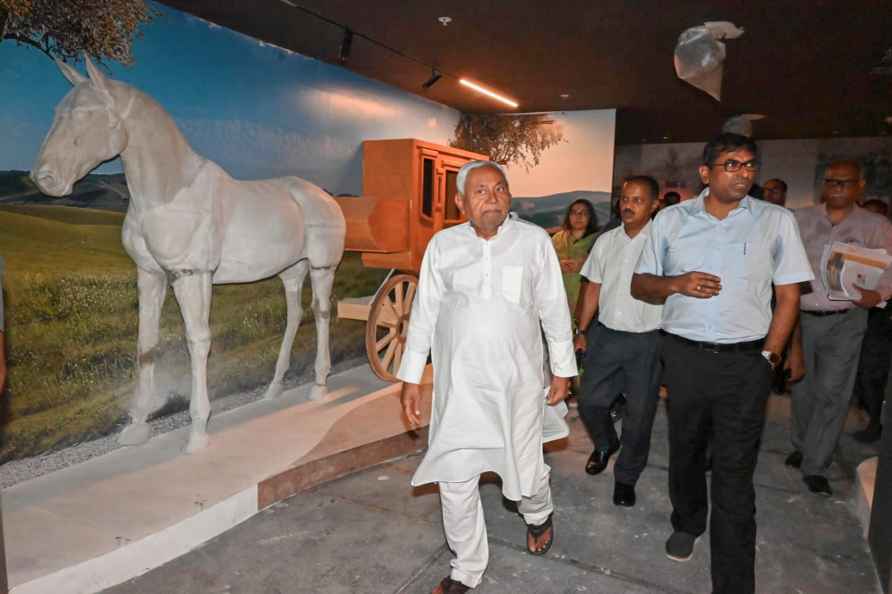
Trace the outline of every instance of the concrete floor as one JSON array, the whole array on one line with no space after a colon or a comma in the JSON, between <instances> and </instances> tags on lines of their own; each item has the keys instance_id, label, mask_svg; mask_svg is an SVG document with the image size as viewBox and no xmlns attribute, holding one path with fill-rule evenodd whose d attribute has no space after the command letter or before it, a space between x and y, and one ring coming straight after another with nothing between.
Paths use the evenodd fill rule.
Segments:
<instances>
[{"instance_id":1,"label":"concrete floor","mask_svg":"<svg viewBox=\"0 0 892 594\"><path fill-rule=\"evenodd\" d=\"M436 487L413 490L407 483L420 458L413 457L386 464L321 486L280 503L190 553L129 582L105 591L109 594L246 594L427 593L448 572L451 555L444 543ZM667 487L667 440L665 416L662 407L656 421L649 465L638 485L638 505L632 509L614 507L611 501L613 482L610 469L599 477L585 475L583 468L591 447L578 419L571 421L572 433L565 448L546 454L552 469L556 541L549 554L541 559L525 553L525 528L519 516L503 500L495 478L481 487L489 533L491 561L483 582L475 592L482 594L571 593L701 593L710 591L708 534L698 541L692 561L676 563L664 557L664 543L670 532ZM798 473L782 464L789 447L787 423L781 419L767 424L755 480L757 495L757 591L766 594L872 594L880 591L869 552L853 512L851 470L835 463L830 477L835 493L829 500L807 493Z\"/></svg>"}]
</instances>

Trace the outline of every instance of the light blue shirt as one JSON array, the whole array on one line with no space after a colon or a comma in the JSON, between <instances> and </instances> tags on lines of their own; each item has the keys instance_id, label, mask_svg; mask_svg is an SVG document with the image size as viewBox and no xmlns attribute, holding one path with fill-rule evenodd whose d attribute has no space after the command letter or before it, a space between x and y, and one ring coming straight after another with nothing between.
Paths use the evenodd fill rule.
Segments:
<instances>
[{"instance_id":1,"label":"light blue shirt","mask_svg":"<svg viewBox=\"0 0 892 594\"><path fill-rule=\"evenodd\" d=\"M721 221L704 209L704 199L708 194L708 187L695 199L672 206L660 212L650 226L647 239L635 272L666 276L677 276L693 271L705 272L721 277L722 289L716 297L701 299L675 294L666 299L660 327L668 332L691 340L718 343L734 343L763 339L767 334L771 320L772 285L786 285L814 279L794 215L785 208L747 196Z\"/></svg>"}]
</instances>

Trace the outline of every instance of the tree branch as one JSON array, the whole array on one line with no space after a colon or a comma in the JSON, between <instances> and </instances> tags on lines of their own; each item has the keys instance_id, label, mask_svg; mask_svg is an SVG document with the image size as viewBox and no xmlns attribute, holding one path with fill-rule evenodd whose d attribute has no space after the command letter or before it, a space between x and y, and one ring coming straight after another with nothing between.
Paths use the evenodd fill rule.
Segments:
<instances>
[{"instance_id":1,"label":"tree branch","mask_svg":"<svg viewBox=\"0 0 892 594\"><path fill-rule=\"evenodd\" d=\"M43 46L39 43L27 37L15 34L8 34L3 37L3 39L10 39L15 41L21 43L33 46L39 50L52 60L55 60L54 56Z\"/></svg>"}]
</instances>

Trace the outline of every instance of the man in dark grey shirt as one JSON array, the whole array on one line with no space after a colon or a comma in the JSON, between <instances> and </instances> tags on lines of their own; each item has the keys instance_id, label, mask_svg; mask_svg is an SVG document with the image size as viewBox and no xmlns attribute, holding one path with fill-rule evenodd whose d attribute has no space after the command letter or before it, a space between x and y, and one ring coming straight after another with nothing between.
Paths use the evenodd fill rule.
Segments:
<instances>
[{"instance_id":1,"label":"man in dark grey shirt","mask_svg":"<svg viewBox=\"0 0 892 594\"><path fill-rule=\"evenodd\" d=\"M800 322L794 334L790 352L791 368L805 368L805 378L792 386L793 416L792 439L794 450L787 458L787 465L801 468L803 480L811 492L827 496L833 494L826 475L844 424L855 380L861 345L867 322L867 312L892 296L892 269L887 269L875 290L861 289L862 299L854 301L831 301L819 273L811 283L811 291L802 293ZM892 222L856 206L865 184L860 165L853 161L837 161L828 166L825 173L821 204L796 210L795 214L810 263L817 272L825 245L836 241L871 248L883 248L892 255Z\"/></svg>"}]
</instances>

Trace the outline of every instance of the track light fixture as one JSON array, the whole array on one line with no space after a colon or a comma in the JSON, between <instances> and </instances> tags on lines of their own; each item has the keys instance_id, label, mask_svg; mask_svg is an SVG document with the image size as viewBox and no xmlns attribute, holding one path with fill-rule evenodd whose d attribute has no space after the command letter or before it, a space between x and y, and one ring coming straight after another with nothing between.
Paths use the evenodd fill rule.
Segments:
<instances>
[{"instance_id":1,"label":"track light fixture","mask_svg":"<svg viewBox=\"0 0 892 594\"><path fill-rule=\"evenodd\" d=\"M352 49L353 33L349 28L345 28L339 50L338 57L340 63L343 64L347 62L350 56L351 50Z\"/></svg>"},{"instance_id":2,"label":"track light fixture","mask_svg":"<svg viewBox=\"0 0 892 594\"><path fill-rule=\"evenodd\" d=\"M430 78L421 85L425 89L429 89L437 83L442 77L442 73L434 67L433 69Z\"/></svg>"}]
</instances>

